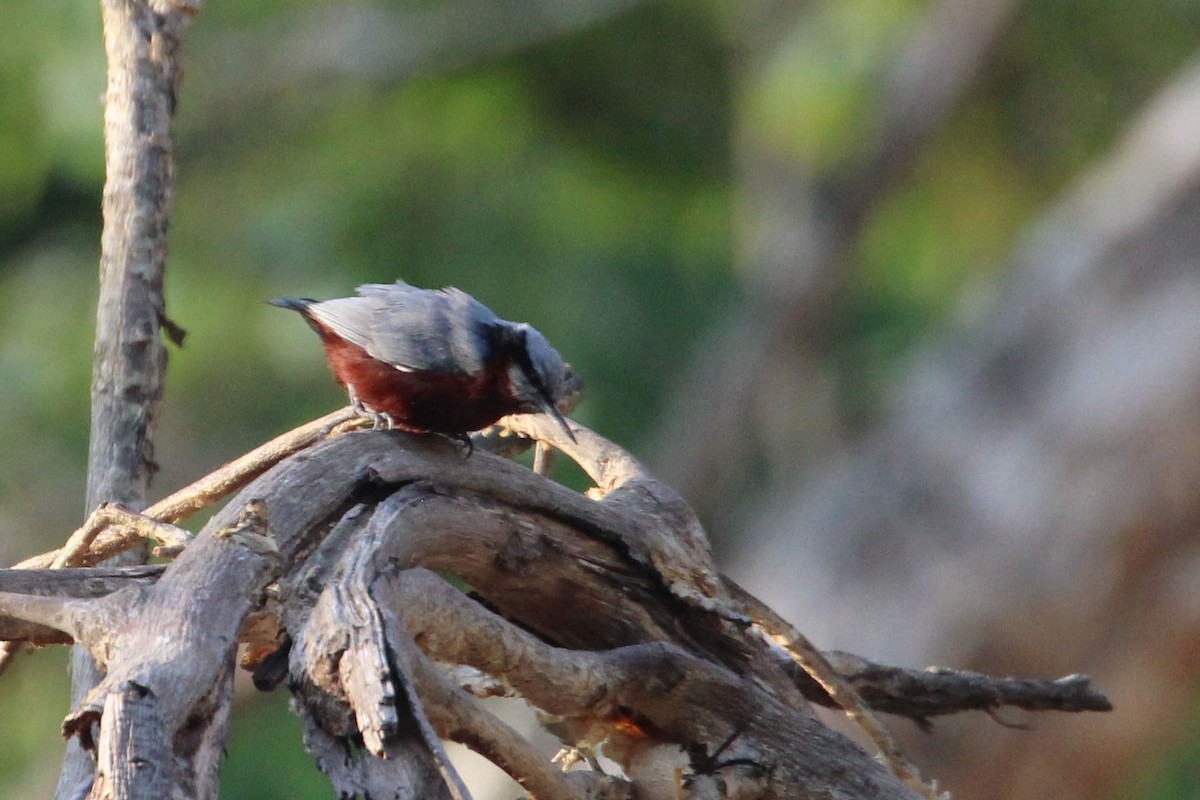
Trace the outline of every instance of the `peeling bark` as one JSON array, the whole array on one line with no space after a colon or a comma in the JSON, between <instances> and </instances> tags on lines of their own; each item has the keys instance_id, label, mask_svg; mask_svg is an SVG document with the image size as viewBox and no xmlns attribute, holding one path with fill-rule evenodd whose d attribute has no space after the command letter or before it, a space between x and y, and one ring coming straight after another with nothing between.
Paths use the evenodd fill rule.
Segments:
<instances>
[{"instance_id":1,"label":"peeling bark","mask_svg":"<svg viewBox=\"0 0 1200 800\"><path fill-rule=\"evenodd\" d=\"M539 797L907 798L936 795L895 752L889 769L813 716L809 701L838 706L828 689L852 695L863 727L877 726L868 703L923 722L934 714L1006 705L1077 710L1106 707L1082 677L1033 683L887 668L845 654L789 653L804 637L716 569L702 532L685 504L619 448L577 425L574 444L534 417L509 419L511 428L561 444L599 483L588 498L482 449L470 457L442 438L370 431L334 436L282 461L251 483L159 574L136 570L67 570L36 589L23 570L0 571L0 628L31 638L30 623L66 632L88 647L108 675L69 716L63 730L100 755L99 796L130 796L166 780L166 796L212 797L228 713L233 657L239 637L252 640L256 685L268 690L286 681L305 726L305 742L340 794L376 798L467 797L440 744L450 738L476 748ZM551 715L563 742L586 753L601 750L622 765L628 781L595 773L565 774L487 712L438 665L464 665ZM429 569L458 577L471 593L456 589Z\"/></svg>"}]
</instances>

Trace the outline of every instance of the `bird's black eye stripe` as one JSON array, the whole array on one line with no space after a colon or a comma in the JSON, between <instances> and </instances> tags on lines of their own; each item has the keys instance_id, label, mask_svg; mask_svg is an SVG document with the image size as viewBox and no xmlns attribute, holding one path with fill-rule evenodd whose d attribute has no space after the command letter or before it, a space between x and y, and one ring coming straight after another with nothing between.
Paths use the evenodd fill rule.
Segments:
<instances>
[{"instance_id":1,"label":"bird's black eye stripe","mask_svg":"<svg viewBox=\"0 0 1200 800\"><path fill-rule=\"evenodd\" d=\"M548 391L543 382L539 373L533 364L524 341L525 337L522 331L520 344L516 349L516 355L518 366L530 381L535 391L543 397L552 400Z\"/></svg>"},{"instance_id":2,"label":"bird's black eye stripe","mask_svg":"<svg viewBox=\"0 0 1200 800\"><path fill-rule=\"evenodd\" d=\"M530 382L535 392L553 405L554 400L533 363L528 350L525 330L511 326L496 326L493 330L493 342L507 358L511 358Z\"/></svg>"}]
</instances>

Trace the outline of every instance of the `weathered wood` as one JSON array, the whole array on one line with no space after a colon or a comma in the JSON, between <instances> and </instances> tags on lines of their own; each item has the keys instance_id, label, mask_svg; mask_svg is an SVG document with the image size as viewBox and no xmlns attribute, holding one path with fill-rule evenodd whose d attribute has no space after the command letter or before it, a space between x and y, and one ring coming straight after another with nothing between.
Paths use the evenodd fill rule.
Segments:
<instances>
[{"instance_id":1,"label":"weathered wood","mask_svg":"<svg viewBox=\"0 0 1200 800\"><path fill-rule=\"evenodd\" d=\"M432 730L421 706L413 702L403 675L392 670L382 619L363 581L374 574L375 538L368 527L372 516L361 506L329 535L314 562L328 569L327 579L315 584L311 570L284 593L284 618L294 639L290 655L290 686L300 705L305 708L306 742L339 792L367 792L373 798L469 800L469 795ZM380 778L388 778L386 793L381 793ZM362 748L352 747L361 736Z\"/></svg>"},{"instance_id":2,"label":"weathered wood","mask_svg":"<svg viewBox=\"0 0 1200 800\"><path fill-rule=\"evenodd\" d=\"M330 734L314 716L313 705L300 702L297 706L304 731L304 744L321 770L329 779L338 797L361 797L373 800L441 800L448 797L440 774L428 760L428 751L423 741L415 737L398 737L389 744L389 758L383 759L354 747L352 739Z\"/></svg>"},{"instance_id":3,"label":"weathered wood","mask_svg":"<svg viewBox=\"0 0 1200 800\"><path fill-rule=\"evenodd\" d=\"M16 595L35 595L49 597L84 599L102 597L130 585L150 585L165 569L161 566L135 566L122 568L99 568L88 570L32 570L16 569L0 570L0 593ZM52 627L35 623L8 613L8 605L0 613L0 642L27 642L39 645L73 643L71 634Z\"/></svg>"},{"instance_id":4,"label":"weathered wood","mask_svg":"<svg viewBox=\"0 0 1200 800\"><path fill-rule=\"evenodd\" d=\"M49 596L88 598L102 597L132 584L150 585L165 571L165 565L134 565L125 567L99 567L84 569L61 570L43 569L0 569L0 592Z\"/></svg>"},{"instance_id":5,"label":"weathered wood","mask_svg":"<svg viewBox=\"0 0 1200 800\"><path fill-rule=\"evenodd\" d=\"M236 647L238 630L249 611L261 601L265 585L277 575L283 562L278 553L258 551L242 540L249 536L262 536L262 525L251 514L249 519L242 517L243 507L237 507L211 521L206 537L167 568L159 582L145 589L123 591L96 602L100 609L118 609L123 618L79 631L79 638L107 669L107 675L66 722L66 732L77 733L79 720L100 715L106 695L131 682L146 689L154 697L158 712L172 734L181 729L198 704L211 692Z\"/></svg>"},{"instance_id":6,"label":"weathered wood","mask_svg":"<svg viewBox=\"0 0 1200 800\"><path fill-rule=\"evenodd\" d=\"M102 0L102 10L108 79L105 101L105 182L96 334L92 381L92 407L85 512L89 512L104 502L120 503L136 510L144 507L149 480L154 471L153 431L162 396L167 353L159 333L164 324L179 342L183 333L166 318L163 290L166 238L173 184L171 120L175 107L180 37L199 5L189 0L152 4L143 0ZM75 800L91 790L93 763L72 741L69 745L57 793L59 800ZM77 702L100 676L86 654L76 648L72 661L72 697Z\"/></svg>"},{"instance_id":7,"label":"weathered wood","mask_svg":"<svg viewBox=\"0 0 1200 800\"><path fill-rule=\"evenodd\" d=\"M475 500L424 491L406 516L404 542L386 541L384 554L400 563L452 571L477 589L485 586L489 601L528 629L561 646L601 649L657 640L681 641L701 650L700 644L679 630L666 613L671 607L645 576L633 571L610 545L575 535L559 523L512 509L491 508ZM1105 711L1111 707L1083 675L1050 680L1000 678L962 670L915 670L871 662L846 652L828 651L823 654L874 709L922 722L931 717L971 710L997 710L1008 707L1036 711ZM164 565L58 570L0 570L0 593L81 599L102 597L129 586L149 586L167 569ZM317 551L281 582L282 613L299 614L291 625L301 627L317 595L301 601L287 593L328 584L330 559ZM12 604L0 603L0 640L41 645L71 643L71 635L15 616ZM832 707L829 696L788 661L784 667L808 701ZM763 676L762 663L726 649L723 657L739 671ZM321 544L335 554L347 543L334 530ZM361 526L343 533L349 539L361 533ZM577 604L590 609L586 617L575 612ZM244 625L238 640L247 642L249 633ZM610 591L616 581L623 591Z\"/></svg>"},{"instance_id":8,"label":"weathered wood","mask_svg":"<svg viewBox=\"0 0 1200 800\"><path fill-rule=\"evenodd\" d=\"M488 499L502 499L512 514L519 509L529 511L531 506L558 519L568 518L575 523L582 521L592 539L616 543L619 553L624 551L623 574L640 569L645 577L655 582L659 594L670 609L664 615L664 620L670 620L673 612L675 626L684 615L682 598L652 566L654 559L646 553L656 536L654 525L641 518L646 508L655 505L653 497L667 497L645 486L641 492L621 494L619 483L612 486L610 506L626 511L613 516L619 532L626 524L643 536L635 558L631 556L625 537L610 530L603 534L595 533L594 507L605 505L603 501L586 501L587 510L577 506L578 497L569 493L551 509L546 504L545 493L559 492L562 487L520 486L493 478L509 469L506 463L488 464L485 457L479 460L488 467L487 473L477 475L472 468L457 464L451 474L439 473L436 480L413 483L380 466L377 470L377 479L394 481L398 485L406 485L401 494L408 494L409 498L401 498L396 511L391 511L392 521L388 524L400 524L404 535L396 534L404 543L389 552L390 558L403 566L418 561L426 555L406 537L414 527L409 521L407 512L412 511L428 521L414 528L438 532L424 537L418 534L418 541L441 543L438 551L449 558L446 568L462 573L463 565L454 559L454 554L481 553L487 561L488 554L500 553L480 541L480 516L469 514L471 508L486 505ZM498 584L510 583L510 594L526 597L545 614L547 607L537 589L531 588L528 574L517 584L512 583L514 559L491 556L502 564L508 563L508 568L495 572L500 581L480 583L481 573L466 571L477 587L494 602L498 602L490 592ZM582 620L593 620L593 610L577 595L569 607ZM462 499L461 503L449 510L438 504L439 494L441 498ZM448 529L462 530L464 536L475 536L473 542L456 541ZM623 497L635 498L635 504L644 508L635 510L619 504ZM667 521L676 516L673 504L664 504ZM598 596L603 597L612 592L613 585L610 581ZM520 470L516 475L528 483L528 471ZM570 541L571 536L567 535L557 540L546 537L547 541ZM605 645L593 637L588 644L594 646ZM527 524L529 530L539 530L539 524ZM695 603L694 609L702 610L705 603ZM472 498L473 493L485 494L485 498ZM589 434L582 434L582 442L587 443ZM530 613L529 618L538 619L539 613ZM555 574L552 570L547 570L547 577ZM624 619L622 624L629 626L629 619ZM464 489L469 489L470 493L463 495ZM661 528L671 528L665 522ZM630 481L635 473L629 472ZM681 559L676 564L687 562Z\"/></svg>"},{"instance_id":9,"label":"weathered wood","mask_svg":"<svg viewBox=\"0 0 1200 800\"><path fill-rule=\"evenodd\" d=\"M153 696L143 687L133 683L127 683L109 694L104 703L105 725L101 728L97 751L101 754L97 766L97 774L89 800L102 800L106 798L164 798L172 796L175 778L172 768L176 764L169 751L169 735L158 712Z\"/></svg>"},{"instance_id":10,"label":"weathered wood","mask_svg":"<svg viewBox=\"0 0 1200 800\"><path fill-rule=\"evenodd\" d=\"M380 615L386 627L394 675L401 675L412 688L411 697L420 702L429 720L429 728L444 738L462 743L484 756L512 776L534 797L552 797L564 800L587 800L605 791L600 780L590 784L575 780L546 759L509 726L490 714L472 697L436 669L416 647L409 632L402 627L394 615L382 611Z\"/></svg>"},{"instance_id":11,"label":"weathered wood","mask_svg":"<svg viewBox=\"0 0 1200 800\"><path fill-rule=\"evenodd\" d=\"M351 409L345 408L308 423L275 438L146 508L141 516L164 523L176 523L215 503L243 487L283 459L319 440L333 428L352 421L357 416ZM102 513L105 507L101 505L71 539L85 531L95 518L100 517L107 527L98 533L85 552L70 553L70 546L38 555L20 562L17 567L28 569L38 569L55 566L74 566L95 564L131 547L130 531L124 526L116 525ZM176 536L161 537L171 545L156 551L175 555L180 548ZM161 532L162 526L147 525L142 534L154 538Z\"/></svg>"},{"instance_id":12,"label":"weathered wood","mask_svg":"<svg viewBox=\"0 0 1200 800\"><path fill-rule=\"evenodd\" d=\"M252 627L262 686L279 683L283 662L305 726L305 740L340 793L392 798L463 796L432 732L472 745L545 796L611 797L630 788L590 776L564 778L430 666L413 644L437 660L474 665L565 720L567 741L587 749L607 740L605 752L623 762L641 797L710 796L718 783L769 800L832 792L832 796L911 797L913 791L811 715L801 691L821 698L821 687L801 677L744 612L757 606L712 568L701 532L674 493L657 485L632 459L587 430L577 429L578 457L606 490L589 499L484 451L465 458L457 445L437 437L370 431L335 436L281 462L242 491L149 586L138 572L127 575L129 587L95 598L0 594L0 615L14 615L71 631L108 667L108 676L69 717L64 729L91 747L97 736L133 737L120 746L143 752L136 730L110 731L105 717L134 686L153 712L154 729L171 742L167 772L173 793L210 798L230 699L229 672L240 628ZM945 690L947 683L908 687L895 673L881 677L882 695L900 709L899 693L913 692L917 720L932 712L920 690ZM428 566L458 575L509 622L419 569ZM113 753L102 756L104 787L111 793L127 779ZM669 577L658 570L665 552L679 554ZM842 658L843 667L860 676L870 665ZM51 572L64 594L81 588ZM117 587L109 574L91 594ZM660 548L675 529L684 532L680 542ZM714 580L722 587L714 596L703 587ZM785 630L764 611L763 624Z\"/></svg>"},{"instance_id":13,"label":"weathered wood","mask_svg":"<svg viewBox=\"0 0 1200 800\"><path fill-rule=\"evenodd\" d=\"M967 710L994 711L1003 708L1016 708L1031 711L1112 711L1112 705L1107 698L1092 689L1090 679L1084 675L1075 674L1052 680L988 676L975 672L942 668L915 670L874 663L857 656L841 652L826 652L826 657L873 708L908 717L929 730L928 718Z\"/></svg>"},{"instance_id":14,"label":"weathered wood","mask_svg":"<svg viewBox=\"0 0 1200 800\"><path fill-rule=\"evenodd\" d=\"M101 243L100 284L92 391L93 406L86 505L88 512L104 501L142 508L150 478L155 470L151 435L161 399L167 352L158 332L165 316L163 277L173 166L170 128L175 80L165 59L162 23L149 3L136 0L106 0L102 4L109 72L105 103L106 180L103 209L105 224Z\"/></svg>"},{"instance_id":15,"label":"weathered wood","mask_svg":"<svg viewBox=\"0 0 1200 800\"><path fill-rule=\"evenodd\" d=\"M907 798L917 796L876 761L857 764L863 752L810 716L783 704L749 680L662 642L596 652L555 649L470 601L439 578L422 570L410 570L387 576L375 586L381 601L404 621L405 627L437 660L471 665L512 685L536 706L567 719L583 743L595 736L607 741L606 753L629 769L637 767L639 750L666 743L685 748L706 747L709 753L734 738L738 744L726 747L724 760L748 759L750 763L725 772L726 781L751 783L762 798L852 797L857 798ZM844 765L853 762L858 766L848 774Z\"/></svg>"}]
</instances>

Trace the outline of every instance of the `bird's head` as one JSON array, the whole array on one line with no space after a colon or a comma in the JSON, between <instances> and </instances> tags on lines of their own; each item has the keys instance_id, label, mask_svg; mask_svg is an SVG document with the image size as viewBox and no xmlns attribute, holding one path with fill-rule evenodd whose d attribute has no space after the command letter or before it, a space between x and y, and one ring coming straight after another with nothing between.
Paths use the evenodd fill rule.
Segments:
<instances>
[{"instance_id":1,"label":"bird's head","mask_svg":"<svg viewBox=\"0 0 1200 800\"><path fill-rule=\"evenodd\" d=\"M508 375L514 398L525 412L545 412L552 416L571 440L576 440L559 407L568 402L581 391L579 378L540 332L526 324L503 323L506 329L503 336L505 355L508 361Z\"/></svg>"}]
</instances>

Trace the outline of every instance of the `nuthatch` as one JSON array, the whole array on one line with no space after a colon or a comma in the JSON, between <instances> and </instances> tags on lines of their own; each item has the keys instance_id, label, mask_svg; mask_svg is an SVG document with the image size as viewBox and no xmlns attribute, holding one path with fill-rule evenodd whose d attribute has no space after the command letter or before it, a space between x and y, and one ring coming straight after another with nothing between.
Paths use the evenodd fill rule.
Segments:
<instances>
[{"instance_id":1,"label":"nuthatch","mask_svg":"<svg viewBox=\"0 0 1200 800\"><path fill-rule=\"evenodd\" d=\"M298 311L321 338L334 376L348 391L353 407L378 427L397 428L412 432L435 432L457 437L488 426L509 413L544 412L552 416L573 441L574 437L557 405L577 389L578 382L568 365L540 332L528 325L503 320L466 293L456 289L424 290L398 280L395 284L370 284L357 287L358 296L321 301L280 297L270 304Z\"/></svg>"}]
</instances>

